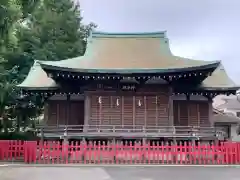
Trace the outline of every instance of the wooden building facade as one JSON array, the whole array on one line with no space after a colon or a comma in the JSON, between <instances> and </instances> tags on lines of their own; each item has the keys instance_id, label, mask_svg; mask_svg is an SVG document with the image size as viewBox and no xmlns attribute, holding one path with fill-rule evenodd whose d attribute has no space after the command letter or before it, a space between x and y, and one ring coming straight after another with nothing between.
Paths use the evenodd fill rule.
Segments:
<instances>
[{"instance_id":1,"label":"wooden building facade","mask_svg":"<svg viewBox=\"0 0 240 180\"><path fill-rule=\"evenodd\" d=\"M212 114L211 113L212 104L208 99L197 95L192 95L194 100L182 100L173 95L156 93L156 95L150 94L127 94L115 95L116 93L112 92L107 94L86 92L85 97L79 96L80 97L75 96L75 100L67 101L66 98L54 96L58 100L48 100L46 104L45 119L45 123L48 125L75 125L104 126L111 126L132 127L143 126L147 127L170 126L197 126L209 127L212 125L211 118ZM68 105L70 110L68 119Z\"/></svg>"},{"instance_id":2,"label":"wooden building facade","mask_svg":"<svg viewBox=\"0 0 240 180\"><path fill-rule=\"evenodd\" d=\"M204 138L214 138L219 137L217 130L213 128L212 114L212 98L219 94L234 94L238 88L229 78L220 62L216 61L211 62L188 59L172 55L165 32L129 34L124 34L93 32L88 42L84 56L58 61L36 61L25 80L19 85L26 94L30 94L37 93L42 95L45 99L44 121L43 126L47 129L54 126L59 133L54 136L59 136L64 130L65 135L76 137L120 137L125 138L135 137L159 138L163 137L174 138L189 138L193 137Z\"/></svg>"}]
</instances>

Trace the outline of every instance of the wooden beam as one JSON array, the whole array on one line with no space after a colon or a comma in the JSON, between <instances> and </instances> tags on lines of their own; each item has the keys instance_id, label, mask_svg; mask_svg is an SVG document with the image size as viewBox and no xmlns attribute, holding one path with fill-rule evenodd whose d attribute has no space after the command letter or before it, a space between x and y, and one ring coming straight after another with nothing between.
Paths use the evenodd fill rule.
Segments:
<instances>
[{"instance_id":1,"label":"wooden beam","mask_svg":"<svg viewBox=\"0 0 240 180\"><path fill-rule=\"evenodd\" d=\"M174 109L173 104L173 96L172 98L173 88L171 87L169 87L169 100L168 109L169 107L168 112L168 116L170 124L168 125L173 126L174 124L174 111L173 107Z\"/></svg>"},{"instance_id":2,"label":"wooden beam","mask_svg":"<svg viewBox=\"0 0 240 180\"><path fill-rule=\"evenodd\" d=\"M90 93L85 93L84 100L84 125L87 126L89 125L90 114L91 110L91 105L90 98L91 98L89 94Z\"/></svg>"},{"instance_id":3,"label":"wooden beam","mask_svg":"<svg viewBox=\"0 0 240 180\"><path fill-rule=\"evenodd\" d=\"M145 94L144 99L144 126L147 126L147 98Z\"/></svg>"},{"instance_id":4,"label":"wooden beam","mask_svg":"<svg viewBox=\"0 0 240 180\"><path fill-rule=\"evenodd\" d=\"M186 94L186 98L187 102L186 100L187 106L187 119L188 123L187 121L188 127L190 123L190 104L191 106L190 101L190 95L188 94Z\"/></svg>"},{"instance_id":5,"label":"wooden beam","mask_svg":"<svg viewBox=\"0 0 240 180\"><path fill-rule=\"evenodd\" d=\"M133 119L133 125L135 128L136 122L136 96L133 96L133 100L132 98L133 102L133 108L132 106L133 110L132 108L133 112L132 110L133 116L132 115Z\"/></svg>"},{"instance_id":6,"label":"wooden beam","mask_svg":"<svg viewBox=\"0 0 240 180\"><path fill-rule=\"evenodd\" d=\"M71 105L70 100L70 96L68 93L67 98L67 113L66 124L67 126L70 121L71 117Z\"/></svg>"}]
</instances>

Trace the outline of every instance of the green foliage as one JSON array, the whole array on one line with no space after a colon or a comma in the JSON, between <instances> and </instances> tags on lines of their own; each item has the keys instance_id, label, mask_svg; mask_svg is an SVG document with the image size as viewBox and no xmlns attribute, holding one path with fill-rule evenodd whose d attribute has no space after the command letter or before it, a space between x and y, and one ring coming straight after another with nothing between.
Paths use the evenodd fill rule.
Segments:
<instances>
[{"instance_id":1,"label":"green foliage","mask_svg":"<svg viewBox=\"0 0 240 180\"><path fill-rule=\"evenodd\" d=\"M11 110L17 104L16 99L20 91L15 87L19 80L22 75L18 71L18 64L16 63L9 67L9 61L14 54L19 51L18 40L16 33L16 27L22 22L25 17L23 16L24 12L20 10L22 10L23 6L21 6L22 2L28 2L25 0L1 0L0 3L0 122L1 122L0 126L3 127L5 132L7 132L10 123L8 122Z\"/></svg>"},{"instance_id":2,"label":"green foliage","mask_svg":"<svg viewBox=\"0 0 240 180\"><path fill-rule=\"evenodd\" d=\"M14 26L18 21L21 17L21 9L18 3L17 4L17 0L1 0L0 3L0 37L1 41L0 45L1 49L1 52L6 50L7 47L12 43L9 41L14 39Z\"/></svg>"},{"instance_id":3,"label":"green foliage","mask_svg":"<svg viewBox=\"0 0 240 180\"><path fill-rule=\"evenodd\" d=\"M0 133L0 140L26 140L24 141L31 140L39 140L39 139L35 134L34 132L13 132L9 133Z\"/></svg>"},{"instance_id":4,"label":"green foliage","mask_svg":"<svg viewBox=\"0 0 240 180\"><path fill-rule=\"evenodd\" d=\"M79 5L70 0L43 0L42 5L38 7L29 19L24 29L21 29L19 32L20 40L22 44L21 45L24 49L24 51L30 53L34 59L45 60L60 60L78 56L82 55L85 51L86 39L88 35L90 30L95 26L94 24L84 25L82 23L82 17L80 16L80 12Z\"/></svg>"},{"instance_id":5,"label":"green foliage","mask_svg":"<svg viewBox=\"0 0 240 180\"><path fill-rule=\"evenodd\" d=\"M24 97L19 98L20 92L16 85L23 81L27 74L35 59L42 60L60 60L83 55L86 44L86 39L92 29L96 27L93 23L85 26L82 22L82 18L80 13L79 4L74 3L72 0L1 0L0 3L0 131L3 127L5 133L7 133L8 129L13 127L17 124L15 130L19 130L21 125L25 127L30 123L29 118L38 116L42 111L43 98L38 96ZM16 123L12 123L14 119Z\"/></svg>"}]
</instances>

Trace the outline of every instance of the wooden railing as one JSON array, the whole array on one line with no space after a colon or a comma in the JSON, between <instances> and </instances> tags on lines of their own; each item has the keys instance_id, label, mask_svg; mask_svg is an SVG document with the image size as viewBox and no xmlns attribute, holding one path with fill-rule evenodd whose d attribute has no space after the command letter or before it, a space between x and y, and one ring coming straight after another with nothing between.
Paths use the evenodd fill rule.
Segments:
<instances>
[{"instance_id":1,"label":"wooden railing","mask_svg":"<svg viewBox=\"0 0 240 180\"><path fill-rule=\"evenodd\" d=\"M209 127L177 126L129 126L107 125L61 125L57 126L38 126L38 132L40 136L45 136L45 137L49 136L62 137L67 136L71 137L71 136L94 137L103 137L107 136L114 137L129 137L136 138L147 137L151 138L158 137L189 137L193 138L216 137L217 139L221 139L225 137L226 133L221 128Z\"/></svg>"}]
</instances>

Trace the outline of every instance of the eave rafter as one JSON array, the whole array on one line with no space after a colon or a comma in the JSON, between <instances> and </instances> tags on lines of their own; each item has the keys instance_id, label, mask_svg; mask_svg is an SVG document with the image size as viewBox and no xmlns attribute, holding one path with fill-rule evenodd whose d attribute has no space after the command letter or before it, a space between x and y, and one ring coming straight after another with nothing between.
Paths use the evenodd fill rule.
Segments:
<instances>
[{"instance_id":1,"label":"eave rafter","mask_svg":"<svg viewBox=\"0 0 240 180\"><path fill-rule=\"evenodd\" d=\"M35 95L39 95L46 99L50 98L51 96L58 95L63 95L61 96L70 95L80 95L84 93L83 91L76 92L70 91L72 92L55 91L50 91L45 90L47 91L24 91L23 94L26 95L34 96ZM217 96L221 94L231 95L232 94L236 94L233 92L226 92L228 93L220 92L175 92L171 94L174 95L184 95L188 96L193 95L198 95L203 96L209 99L210 100ZM136 86L123 86L123 87L122 91L126 91L126 90L131 92L132 91L136 91Z\"/></svg>"},{"instance_id":2,"label":"eave rafter","mask_svg":"<svg viewBox=\"0 0 240 180\"><path fill-rule=\"evenodd\" d=\"M209 99L211 99L221 94L224 94L228 96L230 95L234 95L236 94L236 90L209 90L205 89L207 90L202 89L196 90L198 89L194 90L189 89L181 90L177 90L175 89L173 93L173 95L183 95L181 94L188 95L199 95L207 97Z\"/></svg>"},{"instance_id":3,"label":"eave rafter","mask_svg":"<svg viewBox=\"0 0 240 180\"><path fill-rule=\"evenodd\" d=\"M38 95L42 96L42 97L47 99L52 96L55 95L64 95L62 96L69 95L78 95L83 94L83 91L68 91L52 90L24 90L23 93L25 95L30 95L35 96L33 95Z\"/></svg>"},{"instance_id":4,"label":"eave rafter","mask_svg":"<svg viewBox=\"0 0 240 180\"><path fill-rule=\"evenodd\" d=\"M63 80L87 81L92 80L96 81L113 80L115 81L120 80L118 81L125 79L132 79L134 78L140 84L145 84L148 80L157 79L162 79L170 83L185 82L194 82L199 83L203 81L206 78L211 75L212 71L191 72L171 73L155 73L151 74L147 73L147 74L142 73L122 74L118 74L104 73L100 74L92 73L80 73L64 72L58 71L46 70L48 76L52 78L57 81L60 79Z\"/></svg>"},{"instance_id":5,"label":"eave rafter","mask_svg":"<svg viewBox=\"0 0 240 180\"><path fill-rule=\"evenodd\" d=\"M130 70L124 69L125 70L119 69L98 69L100 70L94 69L73 69L61 67L54 66L40 63L43 69L48 75L50 77L54 79L62 78L66 79L85 80L93 79L94 80L120 80L124 78L134 78L138 81L143 82L155 78L160 78L165 80L169 82L186 80L191 82L191 80L195 81L197 80L201 82L207 77L211 75L214 70L219 66L220 62L216 62L214 63L200 66L184 68L149 69L128 69Z\"/></svg>"}]
</instances>

